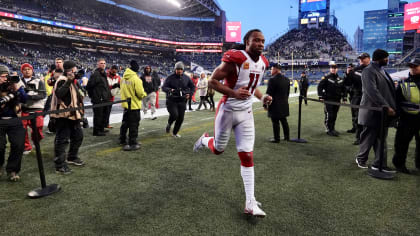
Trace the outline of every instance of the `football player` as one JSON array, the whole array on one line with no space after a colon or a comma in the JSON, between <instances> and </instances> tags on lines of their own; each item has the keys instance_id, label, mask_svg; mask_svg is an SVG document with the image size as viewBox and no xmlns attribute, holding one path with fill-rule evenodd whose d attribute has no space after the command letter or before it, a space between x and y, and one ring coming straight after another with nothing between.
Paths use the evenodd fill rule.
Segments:
<instances>
[{"instance_id":1,"label":"football player","mask_svg":"<svg viewBox=\"0 0 420 236\"><path fill-rule=\"evenodd\" d=\"M243 180L246 195L245 214L261 217L265 217L266 213L260 208L261 204L255 199L254 192L254 173L253 150L255 135L253 111L252 110L252 97L254 96L263 101L264 104L269 105L272 99L270 96L262 94L257 87L262 79L265 71L269 64L267 60L262 54L264 47L265 40L264 36L260 30L256 29L249 31L244 37L244 44L241 48L227 51L222 58L222 62L214 71L209 82L208 86L225 95L219 102L215 117L214 137L210 137L206 132L198 139L194 146L193 150L197 151L205 146L217 155L222 154L228 143L232 129L236 138L236 147L241 163L241 175ZM224 80L223 85L220 81Z\"/></svg>"}]
</instances>

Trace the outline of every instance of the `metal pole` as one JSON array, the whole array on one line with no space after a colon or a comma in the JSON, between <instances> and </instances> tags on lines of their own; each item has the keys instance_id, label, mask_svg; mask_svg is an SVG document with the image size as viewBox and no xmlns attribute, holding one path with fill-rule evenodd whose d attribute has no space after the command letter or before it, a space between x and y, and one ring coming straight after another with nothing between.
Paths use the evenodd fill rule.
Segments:
<instances>
[{"instance_id":1,"label":"metal pole","mask_svg":"<svg viewBox=\"0 0 420 236\"><path fill-rule=\"evenodd\" d=\"M28 195L29 198L39 198L50 195L59 191L60 191L61 187L57 184L53 184L47 185L46 182L43 164L42 157L42 155L40 147L40 138L37 127L36 122L36 117L42 114L33 113L31 114L36 116L35 117L31 119L31 126L34 137L33 140L35 146L39 172L40 176L41 184L41 188L38 188L29 192Z\"/></svg>"},{"instance_id":2,"label":"metal pole","mask_svg":"<svg viewBox=\"0 0 420 236\"><path fill-rule=\"evenodd\" d=\"M290 140L293 142L302 143L306 143L308 142L304 139L301 139L301 123L302 109L303 97L301 96L299 96L299 103L298 120L298 138L296 139L294 139Z\"/></svg>"},{"instance_id":3,"label":"metal pole","mask_svg":"<svg viewBox=\"0 0 420 236\"><path fill-rule=\"evenodd\" d=\"M41 183L42 188L45 188L46 186L46 182L43 164L42 157L39 140L40 140L39 134L36 125L36 117L35 117L31 119L31 126L34 137L33 140L35 146L37 159L39 172Z\"/></svg>"}]
</instances>

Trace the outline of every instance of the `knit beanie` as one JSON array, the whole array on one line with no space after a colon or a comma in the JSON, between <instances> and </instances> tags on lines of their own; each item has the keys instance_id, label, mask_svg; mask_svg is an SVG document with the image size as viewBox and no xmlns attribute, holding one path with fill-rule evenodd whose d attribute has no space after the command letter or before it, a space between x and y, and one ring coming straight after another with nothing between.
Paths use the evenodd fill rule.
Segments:
<instances>
[{"instance_id":1,"label":"knit beanie","mask_svg":"<svg viewBox=\"0 0 420 236\"><path fill-rule=\"evenodd\" d=\"M130 69L134 71L134 72L138 72L140 68L139 64L136 62L138 61L132 60L130 62Z\"/></svg>"},{"instance_id":2,"label":"knit beanie","mask_svg":"<svg viewBox=\"0 0 420 236\"><path fill-rule=\"evenodd\" d=\"M183 62L180 61L176 63L174 69L175 70L180 69L184 70L184 66Z\"/></svg>"},{"instance_id":3,"label":"knit beanie","mask_svg":"<svg viewBox=\"0 0 420 236\"><path fill-rule=\"evenodd\" d=\"M77 66L75 62L73 61L68 60L70 61L65 61L63 64L63 66L64 70L68 70L73 68Z\"/></svg>"},{"instance_id":4,"label":"knit beanie","mask_svg":"<svg viewBox=\"0 0 420 236\"><path fill-rule=\"evenodd\" d=\"M389 55L387 51L381 49L377 49L373 52L373 56L372 60L375 61L380 61L378 60L384 59L388 57L389 57Z\"/></svg>"},{"instance_id":5,"label":"knit beanie","mask_svg":"<svg viewBox=\"0 0 420 236\"><path fill-rule=\"evenodd\" d=\"M22 63L21 69L20 69L22 73L23 71L26 67L28 67L32 70L33 70L33 66L28 63L24 63L23 65Z\"/></svg>"}]
</instances>

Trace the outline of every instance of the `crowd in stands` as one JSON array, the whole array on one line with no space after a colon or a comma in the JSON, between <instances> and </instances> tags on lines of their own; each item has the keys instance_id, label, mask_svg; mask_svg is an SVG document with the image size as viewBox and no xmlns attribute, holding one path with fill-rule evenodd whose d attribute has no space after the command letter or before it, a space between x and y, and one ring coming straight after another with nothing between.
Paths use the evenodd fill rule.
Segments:
<instances>
[{"instance_id":1,"label":"crowd in stands","mask_svg":"<svg viewBox=\"0 0 420 236\"><path fill-rule=\"evenodd\" d=\"M309 29L294 29L288 32L273 43L268 46L268 58L271 59L276 60L279 52L280 59L291 60L293 52L293 59L324 59L327 61L331 60L340 61L341 58L345 58L346 54L352 50L352 48L340 31L333 27L327 27L329 28Z\"/></svg>"},{"instance_id":2,"label":"crowd in stands","mask_svg":"<svg viewBox=\"0 0 420 236\"><path fill-rule=\"evenodd\" d=\"M136 60L142 68L148 65L150 65L164 77L173 72L173 66L176 61L182 61L187 65L193 62L198 64L209 70L213 70L220 61L221 55L213 53L209 54L178 54L158 52L150 54L131 54L118 52L108 53L101 51L82 49L84 48L67 48L62 46L52 45L43 45L35 43L20 43L3 40L0 40L0 63L7 65L15 71L19 71L20 66L24 63L30 63L33 67L35 72L45 72L50 64L54 63L54 58L59 57L66 59L73 60L80 66L89 72L94 70L97 58L105 58L109 64L125 67L130 60Z\"/></svg>"},{"instance_id":3,"label":"crowd in stands","mask_svg":"<svg viewBox=\"0 0 420 236\"><path fill-rule=\"evenodd\" d=\"M151 17L137 13L118 7L110 7L110 5L96 1L87 1L75 0L71 1L61 0L0 0L0 5L2 9L7 10L12 13L47 19L104 30L141 36L178 41L192 41L221 42L222 38L221 28L217 28L214 22L196 21L168 20L164 20Z\"/></svg>"}]
</instances>

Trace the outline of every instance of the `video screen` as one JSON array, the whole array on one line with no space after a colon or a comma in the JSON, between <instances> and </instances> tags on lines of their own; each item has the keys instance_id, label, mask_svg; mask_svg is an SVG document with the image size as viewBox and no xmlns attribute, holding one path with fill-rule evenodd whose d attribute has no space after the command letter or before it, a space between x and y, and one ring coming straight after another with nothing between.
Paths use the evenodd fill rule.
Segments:
<instances>
[{"instance_id":1,"label":"video screen","mask_svg":"<svg viewBox=\"0 0 420 236\"><path fill-rule=\"evenodd\" d=\"M302 12L315 11L325 10L327 6L327 0L300 0L300 8Z\"/></svg>"},{"instance_id":2,"label":"video screen","mask_svg":"<svg viewBox=\"0 0 420 236\"><path fill-rule=\"evenodd\" d=\"M241 22L226 22L226 42L240 42L241 40Z\"/></svg>"},{"instance_id":3,"label":"video screen","mask_svg":"<svg viewBox=\"0 0 420 236\"><path fill-rule=\"evenodd\" d=\"M404 16L404 29L405 31L410 30L418 30L420 25L420 1L418 2L416 2L408 4L405 5Z\"/></svg>"}]
</instances>

